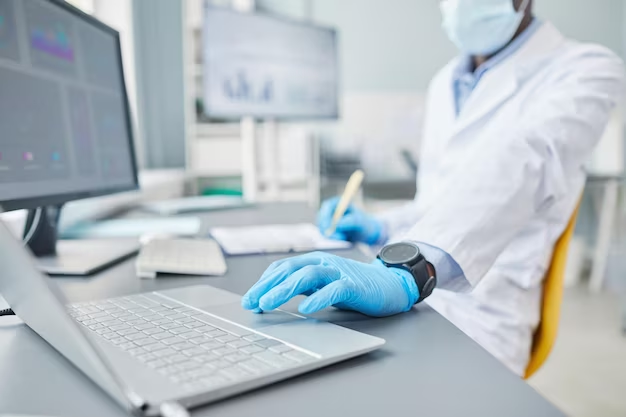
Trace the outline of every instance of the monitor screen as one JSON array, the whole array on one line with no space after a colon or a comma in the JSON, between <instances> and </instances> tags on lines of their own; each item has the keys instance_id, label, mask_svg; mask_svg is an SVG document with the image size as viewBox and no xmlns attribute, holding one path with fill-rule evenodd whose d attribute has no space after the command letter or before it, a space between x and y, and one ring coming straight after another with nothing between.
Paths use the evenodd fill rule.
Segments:
<instances>
[{"instance_id":1,"label":"monitor screen","mask_svg":"<svg viewBox=\"0 0 626 417\"><path fill-rule=\"evenodd\" d=\"M203 29L203 69L204 109L208 117L232 119L249 116L258 118L299 119L338 118L338 65L337 38L335 30L258 14L242 13L205 5Z\"/></svg>"},{"instance_id":2,"label":"monitor screen","mask_svg":"<svg viewBox=\"0 0 626 417\"><path fill-rule=\"evenodd\" d=\"M0 0L0 205L5 209L27 208L47 204L58 204L78 198L105 194L135 188L137 183L129 113L122 67L119 39L117 32L61 2L46 0Z\"/></svg>"}]
</instances>

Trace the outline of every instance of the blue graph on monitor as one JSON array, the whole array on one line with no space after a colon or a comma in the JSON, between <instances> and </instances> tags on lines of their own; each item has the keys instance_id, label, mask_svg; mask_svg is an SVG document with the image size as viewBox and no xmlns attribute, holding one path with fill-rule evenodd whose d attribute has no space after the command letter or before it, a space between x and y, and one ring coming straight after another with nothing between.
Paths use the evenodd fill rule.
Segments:
<instances>
[{"instance_id":1,"label":"blue graph on monitor","mask_svg":"<svg viewBox=\"0 0 626 417\"><path fill-rule=\"evenodd\" d=\"M225 78L222 83L223 92L224 96L231 100L235 101L262 104L268 104L272 102L274 98L274 84L272 80L268 79L262 82L256 84L250 80L245 71L239 71L232 77Z\"/></svg>"},{"instance_id":2,"label":"blue graph on monitor","mask_svg":"<svg viewBox=\"0 0 626 417\"><path fill-rule=\"evenodd\" d=\"M33 29L31 32L31 43L32 47L60 59L71 62L74 62L74 50L69 41L66 31L61 25L57 25L54 29L45 30L41 29Z\"/></svg>"}]
</instances>

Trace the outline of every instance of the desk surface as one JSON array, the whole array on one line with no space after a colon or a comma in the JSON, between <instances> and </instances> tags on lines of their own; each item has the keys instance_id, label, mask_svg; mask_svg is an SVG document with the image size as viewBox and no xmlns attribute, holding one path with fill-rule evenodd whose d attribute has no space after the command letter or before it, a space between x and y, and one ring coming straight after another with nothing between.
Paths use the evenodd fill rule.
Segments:
<instances>
[{"instance_id":1,"label":"desk surface","mask_svg":"<svg viewBox=\"0 0 626 417\"><path fill-rule=\"evenodd\" d=\"M271 417L370 416L402 416L406 415L503 417L528 416L563 416L559 411L465 335L427 306L421 306L408 313L381 319L371 319L359 314L331 309L319 313L315 316L347 327L386 339L388 343L379 351L287 381L195 410L193 416L229 417L254 415ZM124 416L124 412L84 376L17 319L3 317L0 323L0 412L78 417L82 416L99 417ZM277 256L245 256L227 259L229 270L227 276L219 278L172 278L152 280L136 279L132 259L87 279L57 279L71 301L81 301L202 283L243 294ZM312 219L313 211L301 205L271 205L261 207L203 214L204 226L307 221ZM357 249L341 252L344 256L365 259ZM292 301L287 308L295 309L296 303Z\"/></svg>"}]
</instances>

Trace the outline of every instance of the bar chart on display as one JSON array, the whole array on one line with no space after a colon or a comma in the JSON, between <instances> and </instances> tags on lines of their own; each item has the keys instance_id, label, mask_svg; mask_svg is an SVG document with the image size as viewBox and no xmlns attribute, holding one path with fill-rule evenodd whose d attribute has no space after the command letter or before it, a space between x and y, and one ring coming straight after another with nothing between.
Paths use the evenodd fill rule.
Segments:
<instances>
[{"instance_id":1,"label":"bar chart on display","mask_svg":"<svg viewBox=\"0 0 626 417\"><path fill-rule=\"evenodd\" d=\"M212 117L235 118L249 116L264 118L336 118L338 113L338 98L337 35L333 29L294 22L260 14L248 14L207 6L203 25L204 63L204 90L205 112Z\"/></svg>"}]
</instances>

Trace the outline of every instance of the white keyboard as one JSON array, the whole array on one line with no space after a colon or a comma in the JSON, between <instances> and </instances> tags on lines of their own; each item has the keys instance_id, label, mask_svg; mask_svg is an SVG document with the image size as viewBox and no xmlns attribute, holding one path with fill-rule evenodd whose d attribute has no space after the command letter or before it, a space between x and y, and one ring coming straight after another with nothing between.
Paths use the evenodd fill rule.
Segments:
<instances>
[{"instance_id":1,"label":"white keyboard","mask_svg":"<svg viewBox=\"0 0 626 417\"><path fill-rule=\"evenodd\" d=\"M218 276L226 274L227 268L221 249L215 241L208 239L194 239L175 238L171 239L154 239L145 244L141 250L136 263L137 275L142 278L156 278L158 273L194 275L207 275Z\"/></svg>"},{"instance_id":2,"label":"white keyboard","mask_svg":"<svg viewBox=\"0 0 626 417\"><path fill-rule=\"evenodd\" d=\"M69 312L78 322L162 375L190 390L203 390L216 388L271 374L317 360L314 356L299 349L243 328L237 335L222 328L224 323L201 312L151 294L142 294L93 302L75 304L68 306Z\"/></svg>"}]
</instances>

